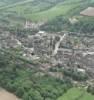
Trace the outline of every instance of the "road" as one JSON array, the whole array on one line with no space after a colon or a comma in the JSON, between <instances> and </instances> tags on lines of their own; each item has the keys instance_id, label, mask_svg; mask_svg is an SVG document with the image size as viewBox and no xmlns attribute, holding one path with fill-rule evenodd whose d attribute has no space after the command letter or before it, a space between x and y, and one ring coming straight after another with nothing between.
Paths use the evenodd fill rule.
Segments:
<instances>
[{"instance_id":1,"label":"road","mask_svg":"<svg viewBox=\"0 0 94 100\"><path fill-rule=\"evenodd\" d=\"M65 38L67 34L62 35L64 36L60 36L60 40L56 43L55 48L52 55L55 56L57 53L59 49L60 44Z\"/></svg>"}]
</instances>

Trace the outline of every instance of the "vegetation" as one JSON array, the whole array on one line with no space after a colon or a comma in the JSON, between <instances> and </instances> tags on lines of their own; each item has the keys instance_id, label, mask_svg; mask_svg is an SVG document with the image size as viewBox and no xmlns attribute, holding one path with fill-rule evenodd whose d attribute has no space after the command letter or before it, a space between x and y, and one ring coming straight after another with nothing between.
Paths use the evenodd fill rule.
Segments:
<instances>
[{"instance_id":1,"label":"vegetation","mask_svg":"<svg viewBox=\"0 0 94 100\"><path fill-rule=\"evenodd\" d=\"M91 85L89 85L87 89L87 92L92 94L93 96L94 94L94 87Z\"/></svg>"},{"instance_id":2,"label":"vegetation","mask_svg":"<svg viewBox=\"0 0 94 100\"><path fill-rule=\"evenodd\" d=\"M50 76L45 74L41 75L42 74L36 75L39 73L39 69L34 64L34 67L28 63L24 61L24 63L20 58L20 61L17 57L17 60L15 57L2 52L0 52L0 74L1 72L0 77L0 86L6 89L11 92L15 93L16 95L24 100L55 100L64 93L70 88L72 87L71 81L67 80L66 78L61 80Z\"/></svg>"},{"instance_id":3,"label":"vegetation","mask_svg":"<svg viewBox=\"0 0 94 100\"><path fill-rule=\"evenodd\" d=\"M80 33L84 33L88 34L88 35L93 33L94 31L94 27L93 29L94 23L93 22L94 18L92 17L93 18L89 17L88 17L77 19L79 21L73 24L70 23L69 18L67 18L63 16L58 16L60 17L57 17L54 19L46 23L45 25L41 26L41 29L45 31L46 31L50 32L48 31L53 32L66 31L67 30L68 31Z\"/></svg>"},{"instance_id":4,"label":"vegetation","mask_svg":"<svg viewBox=\"0 0 94 100\"><path fill-rule=\"evenodd\" d=\"M82 32L86 33L90 32L92 33L94 31L92 26L94 25L93 21L94 19L93 17L86 17L86 18L81 16L80 13L81 11L85 9L89 6L94 6L94 1L92 0L75 0L77 1L71 0L37 0L18 0L9 0L11 1L6 0L2 1L2 0L0 2L0 21L1 22L0 24L1 26L14 27L19 27L19 26L23 27L25 23L26 19L27 20L31 22L43 22L46 24L41 27L42 30L55 32L64 30L78 32ZM72 24L71 23L69 20L70 18L74 18L78 21L76 23Z\"/></svg>"},{"instance_id":5,"label":"vegetation","mask_svg":"<svg viewBox=\"0 0 94 100\"><path fill-rule=\"evenodd\" d=\"M71 77L73 80L80 81L84 81L88 79L88 75L86 73L80 72L76 70L72 69L66 69L66 67L63 71L64 75Z\"/></svg>"},{"instance_id":6,"label":"vegetation","mask_svg":"<svg viewBox=\"0 0 94 100\"><path fill-rule=\"evenodd\" d=\"M76 81L86 81L88 78L88 74L84 73L85 72L80 72L76 69L63 67L62 66L58 67L50 68L50 71L53 72L62 72L63 75L68 77Z\"/></svg>"},{"instance_id":7,"label":"vegetation","mask_svg":"<svg viewBox=\"0 0 94 100\"><path fill-rule=\"evenodd\" d=\"M56 100L93 100L94 98L94 96L88 93L82 88L73 88L71 89L65 94Z\"/></svg>"}]
</instances>

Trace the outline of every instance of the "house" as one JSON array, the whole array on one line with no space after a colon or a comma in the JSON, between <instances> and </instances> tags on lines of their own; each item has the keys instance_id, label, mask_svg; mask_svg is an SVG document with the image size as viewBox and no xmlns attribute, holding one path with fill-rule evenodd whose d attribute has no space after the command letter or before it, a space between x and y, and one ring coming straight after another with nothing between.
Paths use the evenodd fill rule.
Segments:
<instances>
[{"instance_id":1,"label":"house","mask_svg":"<svg viewBox=\"0 0 94 100\"><path fill-rule=\"evenodd\" d=\"M24 25L24 28L29 29L39 29L40 26L44 24L44 22L37 22L37 23L29 21L26 21Z\"/></svg>"},{"instance_id":2,"label":"house","mask_svg":"<svg viewBox=\"0 0 94 100\"><path fill-rule=\"evenodd\" d=\"M86 73L85 69L78 68L77 71L82 73Z\"/></svg>"},{"instance_id":3,"label":"house","mask_svg":"<svg viewBox=\"0 0 94 100\"><path fill-rule=\"evenodd\" d=\"M36 29L40 26L39 25L35 23L28 21L27 20L24 26L24 28L29 29L29 28Z\"/></svg>"}]
</instances>

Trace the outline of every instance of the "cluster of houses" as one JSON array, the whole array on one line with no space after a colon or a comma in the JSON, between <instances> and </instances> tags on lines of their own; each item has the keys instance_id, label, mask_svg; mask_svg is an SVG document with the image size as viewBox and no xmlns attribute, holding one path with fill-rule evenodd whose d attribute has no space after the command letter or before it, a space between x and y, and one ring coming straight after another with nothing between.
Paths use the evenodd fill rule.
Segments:
<instances>
[{"instance_id":1,"label":"cluster of houses","mask_svg":"<svg viewBox=\"0 0 94 100\"><path fill-rule=\"evenodd\" d=\"M40 26L44 24L44 22L37 22L37 23L30 21L26 21L24 25L24 28L27 29L39 29Z\"/></svg>"}]
</instances>

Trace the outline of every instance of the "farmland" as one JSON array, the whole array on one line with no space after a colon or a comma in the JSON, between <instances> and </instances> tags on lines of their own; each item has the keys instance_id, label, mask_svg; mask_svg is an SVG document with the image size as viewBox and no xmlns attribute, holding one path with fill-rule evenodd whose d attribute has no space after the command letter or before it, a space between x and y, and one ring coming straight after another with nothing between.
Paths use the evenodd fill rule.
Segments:
<instances>
[{"instance_id":1,"label":"farmland","mask_svg":"<svg viewBox=\"0 0 94 100\"><path fill-rule=\"evenodd\" d=\"M10 12L15 12L19 15L20 15L25 18L33 21L39 21L52 19L56 17L56 16L60 16L61 15L69 17L70 15L74 15L72 16L79 14L81 8L82 9L83 9L87 7L87 6L93 2L90 2L90 0L88 5L88 1L88 0L87 1L85 0L84 1L80 0L76 0L75 2L72 0L70 1L68 0L56 3L52 2L52 3L46 1L40 0L40 2L39 2L36 0L32 2L31 0L27 0L27 1L22 2L7 6L3 7L3 8L1 7L0 9L5 9L5 11ZM83 8L83 4L85 5ZM71 10L71 14L70 12ZM9 9L6 9L7 8Z\"/></svg>"},{"instance_id":2,"label":"farmland","mask_svg":"<svg viewBox=\"0 0 94 100\"><path fill-rule=\"evenodd\" d=\"M82 26L83 24L84 23L89 25L92 21L91 22L91 18L88 17L84 18L80 15L80 12L85 9L89 6L94 6L94 1L92 0L75 0L77 1L71 0L51 0L53 1L47 0L23 0L17 1L19 0L13 0L15 1L10 0L10 2L8 2L8 0L3 1L5 2L0 1L0 26L11 27L23 27L26 21L27 20L31 22L46 22L48 23L48 27L55 27L54 25L57 25L56 19L58 18L56 17L66 18L64 19L68 22L66 23L70 23L69 20L71 18L76 18L78 20L77 27L75 27L75 25L71 28L69 24L67 25L68 24L63 25L63 24L58 27L62 26L61 29L62 30L57 29L60 31L63 30L67 30L69 29L71 31L78 31L80 27L80 23ZM47 31L48 30L44 28L44 25L42 29ZM55 31L54 29L52 30L48 29L51 31ZM53 25L51 25L52 22ZM91 28L90 32L92 30ZM72 29L74 28L75 30ZM50 23L50 26L49 25Z\"/></svg>"}]
</instances>

